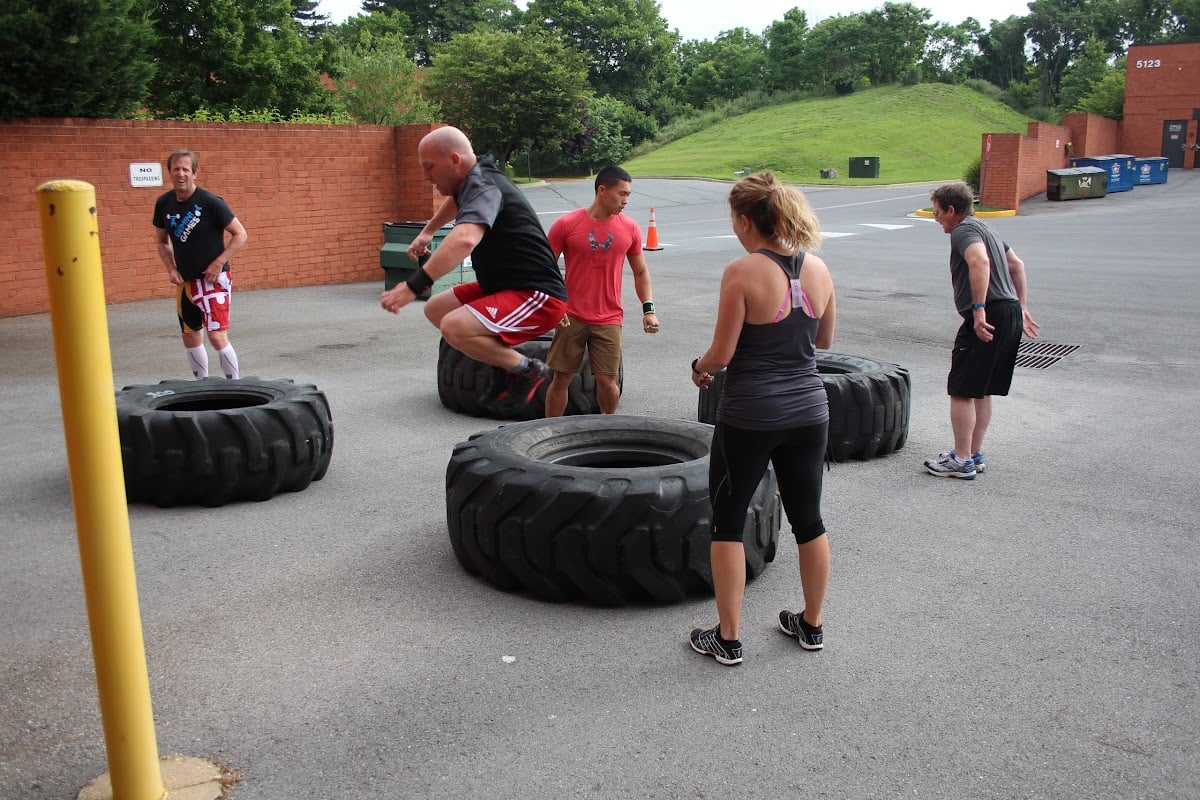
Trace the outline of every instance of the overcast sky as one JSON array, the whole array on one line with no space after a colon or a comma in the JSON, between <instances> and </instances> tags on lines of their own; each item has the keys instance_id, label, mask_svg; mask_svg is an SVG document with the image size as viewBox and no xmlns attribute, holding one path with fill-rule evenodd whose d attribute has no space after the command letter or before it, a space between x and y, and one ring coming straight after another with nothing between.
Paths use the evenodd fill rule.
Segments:
<instances>
[{"instance_id":1,"label":"overcast sky","mask_svg":"<svg viewBox=\"0 0 1200 800\"><path fill-rule=\"evenodd\" d=\"M760 35L772 22L783 18L784 12L795 6L806 12L810 26L827 17L881 8L884 0L751 0L739 3L728 0L658 0L669 27L676 29L684 39L713 40L720 32L742 26ZM1003 20L1010 16L1028 14L1028 0L977 0L971 3L963 3L959 0L909 0L914 6L930 10L935 21L958 24L968 16L974 16L987 29L993 20ZM340 22L361 12L361 0L320 0L318 11L331 15L332 22Z\"/></svg>"}]
</instances>

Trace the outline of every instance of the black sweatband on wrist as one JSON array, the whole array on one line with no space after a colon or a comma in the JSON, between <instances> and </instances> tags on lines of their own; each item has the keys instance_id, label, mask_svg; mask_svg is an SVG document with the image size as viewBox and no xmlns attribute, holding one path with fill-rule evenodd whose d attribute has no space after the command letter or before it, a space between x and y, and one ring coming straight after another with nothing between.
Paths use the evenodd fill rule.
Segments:
<instances>
[{"instance_id":1,"label":"black sweatband on wrist","mask_svg":"<svg viewBox=\"0 0 1200 800\"><path fill-rule=\"evenodd\" d=\"M644 315L653 314L655 310L654 301L645 301L642 303L643 313Z\"/></svg>"},{"instance_id":2,"label":"black sweatband on wrist","mask_svg":"<svg viewBox=\"0 0 1200 800\"><path fill-rule=\"evenodd\" d=\"M434 280L425 271L423 267L418 267L416 271L405 281L408 287L413 291L414 295L420 295L432 287Z\"/></svg>"},{"instance_id":3,"label":"black sweatband on wrist","mask_svg":"<svg viewBox=\"0 0 1200 800\"><path fill-rule=\"evenodd\" d=\"M697 366L699 359L698 357L691 362L691 369L694 374L704 374L703 372L698 370Z\"/></svg>"}]
</instances>

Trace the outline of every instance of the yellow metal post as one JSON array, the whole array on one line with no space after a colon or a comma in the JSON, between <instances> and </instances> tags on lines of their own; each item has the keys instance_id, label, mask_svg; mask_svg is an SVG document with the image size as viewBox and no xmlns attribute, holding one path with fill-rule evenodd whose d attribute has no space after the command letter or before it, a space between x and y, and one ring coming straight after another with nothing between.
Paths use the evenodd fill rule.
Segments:
<instances>
[{"instance_id":1,"label":"yellow metal post","mask_svg":"<svg viewBox=\"0 0 1200 800\"><path fill-rule=\"evenodd\" d=\"M55 181L39 186L38 194L48 290L74 512L105 740L114 798L118 800L160 800L166 795L159 764L140 616L117 425L94 186L80 181Z\"/></svg>"}]
</instances>

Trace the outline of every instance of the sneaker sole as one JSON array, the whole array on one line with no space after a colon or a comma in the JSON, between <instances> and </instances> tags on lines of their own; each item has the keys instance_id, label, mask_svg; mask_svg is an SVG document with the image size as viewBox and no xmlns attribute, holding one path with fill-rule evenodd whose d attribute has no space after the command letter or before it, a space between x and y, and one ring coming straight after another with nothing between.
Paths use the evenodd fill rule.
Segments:
<instances>
[{"instance_id":1,"label":"sneaker sole","mask_svg":"<svg viewBox=\"0 0 1200 800\"><path fill-rule=\"evenodd\" d=\"M809 644L795 632L785 626L780 621L779 626L780 630L787 635L797 640L798 644L804 649L811 651L815 651L823 649L823 643L816 645Z\"/></svg>"},{"instance_id":2,"label":"sneaker sole","mask_svg":"<svg viewBox=\"0 0 1200 800\"><path fill-rule=\"evenodd\" d=\"M524 399L524 403L528 405L532 403L536 396L537 392L546 381L546 377L542 376L538 381L534 383Z\"/></svg>"},{"instance_id":3,"label":"sneaker sole","mask_svg":"<svg viewBox=\"0 0 1200 800\"><path fill-rule=\"evenodd\" d=\"M977 469L970 473L963 473L939 471L932 468L926 465L927 472L936 477L956 478L962 480L974 480L978 471Z\"/></svg>"},{"instance_id":4,"label":"sneaker sole","mask_svg":"<svg viewBox=\"0 0 1200 800\"><path fill-rule=\"evenodd\" d=\"M974 461L976 473L981 474L986 471L986 462L978 461ZM938 462L934 459L928 459L923 463L928 469L931 464L935 464ZM943 453L938 455L937 459L941 459L948 455L948 453Z\"/></svg>"},{"instance_id":5,"label":"sneaker sole","mask_svg":"<svg viewBox=\"0 0 1200 800\"><path fill-rule=\"evenodd\" d=\"M689 644L694 651L699 654L713 657L720 664L728 666L733 666L741 664L743 660L742 658L728 659L717 655L709 651L698 648L694 643L689 640Z\"/></svg>"}]
</instances>

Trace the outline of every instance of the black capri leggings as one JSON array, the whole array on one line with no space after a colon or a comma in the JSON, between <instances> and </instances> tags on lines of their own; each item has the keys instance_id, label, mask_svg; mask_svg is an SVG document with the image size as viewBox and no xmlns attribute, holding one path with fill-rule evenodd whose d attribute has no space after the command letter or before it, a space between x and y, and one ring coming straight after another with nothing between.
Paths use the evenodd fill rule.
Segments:
<instances>
[{"instance_id":1,"label":"black capri leggings","mask_svg":"<svg viewBox=\"0 0 1200 800\"><path fill-rule=\"evenodd\" d=\"M828 422L786 430L772 431L746 430L718 422L715 428L710 456L709 489L713 512L713 541L741 542L749 503L769 463L773 465L783 506L798 544L803 544L825 533L820 506L828 427Z\"/></svg>"}]
</instances>

